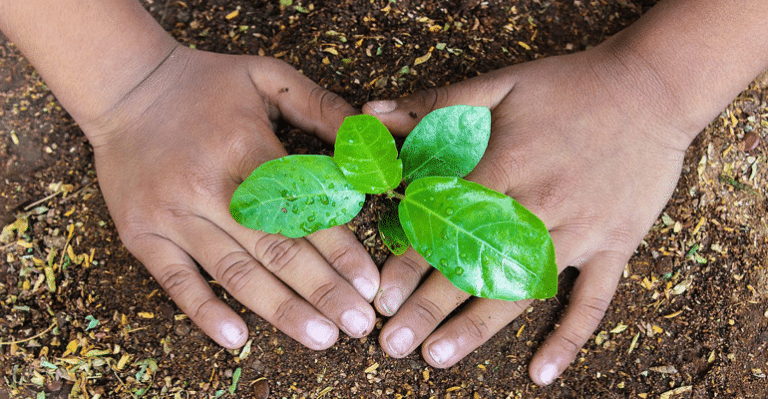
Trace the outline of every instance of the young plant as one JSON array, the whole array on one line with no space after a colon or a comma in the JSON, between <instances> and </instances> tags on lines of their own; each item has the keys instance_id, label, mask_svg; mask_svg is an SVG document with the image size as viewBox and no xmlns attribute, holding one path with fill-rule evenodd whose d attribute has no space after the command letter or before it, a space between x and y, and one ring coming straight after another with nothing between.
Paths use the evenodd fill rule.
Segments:
<instances>
[{"instance_id":1,"label":"young plant","mask_svg":"<svg viewBox=\"0 0 768 399\"><path fill-rule=\"evenodd\" d=\"M367 194L388 196L391 206L378 218L381 237L393 254L400 255L410 246L461 290L479 297L512 300L552 297L557 291L557 273L554 250L550 235L542 221L509 196L463 179L480 161L490 139L491 117L488 108L459 105L436 110L426 115L405 140L399 159L394 138L378 119L369 115L359 115L346 118L338 131L333 157L318 155L291 155L261 164L235 191L229 209L237 222L250 228L292 237L303 237L316 231L349 222L362 208ZM396 191L403 182L406 186L404 193Z\"/></svg>"}]
</instances>

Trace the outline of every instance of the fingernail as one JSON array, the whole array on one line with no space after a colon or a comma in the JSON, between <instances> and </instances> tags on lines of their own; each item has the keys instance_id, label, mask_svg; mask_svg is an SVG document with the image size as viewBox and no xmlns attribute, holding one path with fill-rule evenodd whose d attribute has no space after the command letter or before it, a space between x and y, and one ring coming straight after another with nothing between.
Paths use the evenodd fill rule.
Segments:
<instances>
[{"instance_id":1,"label":"fingernail","mask_svg":"<svg viewBox=\"0 0 768 399\"><path fill-rule=\"evenodd\" d=\"M382 292L380 298L380 302L382 309L388 316L393 314L397 312L402 303L402 295L399 289L395 288L390 288L392 289L387 289Z\"/></svg>"},{"instance_id":2,"label":"fingernail","mask_svg":"<svg viewBox=\"0 0 768 399\"><path fill-rule=\"evenodd\" d=\"M389 335L387 339L387 342L390 349L395 355L402 356L406 355L410 350L415 337L413 331L407 327L401 327Z\"/></svg>"},{"instance_id":3,"label":"fingernail","mask_svg":"<svg viewBox=\"0 0 768 399\"><path fill-rule=\"evenodd\" d=\"M361 277L354 280L353 284L356 289L364 298L370 302L376 294L376 290L377 288L375 284L369 280Z\"/></svg>"},{"instance_id":4,"label":"fingernail","mask_svg":"<svg viewBox=\"0 0 768 399\"><path fill-rule=\"evenodd\" d=\"M220 332L223 338L228 344L231 347L237 347L241 345L242 339L246 333L235 323L227 321L220 325Z\"/></svg>"},{"instance_id":5,"label":"fingernail","mask_svg":"<svg viewBox=\"0 0 768 399\"><path fill-rule=\"evenodd\" d=\"M441 364L445 363L452 357L456 350L456 346L453 340L447 339L442 339L432 343L429 348L430 355L436 363Z\"/></svg>"},{"instance_id":6,"label":"fingernail","mask_svg":"<svg viewBox=\"0 0 768 399\"><path fill-rule=\"evenodd\" d=\"M316 344L320 346L325 346L333 336L336 328L329 323L325 321L321 320L309 320L306 324L305 328L308 335L311 340Z\"/></svg>"},{"instance_id":7,"label":"fingernail","mask_svg":"<svg viewBox=\"0 0 768 399\"><path fill-rule=\"evenodd\" d=\"M546 364L540 368L539 377L543 384L548 385L553 382L557 376L558 368L553 364Z\"/></svg>"},{"instance_id":8,"label":"fingernail","mask_svg":"<svg viewBox=\"0 0 768 399\"><path fill-rule=\"evenodd\" d=\"M349 309L342 314L341 321L348 333L356 338L364 335L370 326L370 320L364 313L356 309Z\"/></svg>"},{"instance_id":9,"label":"fingernail","mask_svg":"<svg viewBox=\"0 0 768 399\"><path fill-rule=\"evenodd\" d=\"M393 111L397 108L397 103L394 101L385 100L387 101L372 101L368 103L368 104L374 112L382 114L385 113L389 113Z\"/></svg>"}]
</instances>

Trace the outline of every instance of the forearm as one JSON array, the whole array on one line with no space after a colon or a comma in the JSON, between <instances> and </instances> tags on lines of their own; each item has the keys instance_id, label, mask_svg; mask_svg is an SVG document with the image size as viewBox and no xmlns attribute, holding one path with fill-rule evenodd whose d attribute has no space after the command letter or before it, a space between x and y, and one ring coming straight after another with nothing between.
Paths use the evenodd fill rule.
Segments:
<instances>
[{"instance_id":1,"label":"forearm","mask_svg":"<svg viewBox=\"0 0 768 399\"><path fill-rule=\"evenodd\" d=\"M175 42L135 0L0 0L0 28L19 48L40 74L65 108L81 123L96 118L117 102L156 68L175 46Z\"/></svg>"},{"instance_id":2,"label":"forearm","mask_svg":"<svg viewBox=\"0 0 768 399\"><path fill-rule=\"evenodd\" d=\"M609 40L606 44L617 49L627 57L629 63L635 63L650 70L666 93L670 102L664 105L672 112L676 113L682 130L694 132L690 140L707 124L762 71L768 67L768 8L764 0L666 0L659 3L635 23Z\"/></svg>"}]
</instances>

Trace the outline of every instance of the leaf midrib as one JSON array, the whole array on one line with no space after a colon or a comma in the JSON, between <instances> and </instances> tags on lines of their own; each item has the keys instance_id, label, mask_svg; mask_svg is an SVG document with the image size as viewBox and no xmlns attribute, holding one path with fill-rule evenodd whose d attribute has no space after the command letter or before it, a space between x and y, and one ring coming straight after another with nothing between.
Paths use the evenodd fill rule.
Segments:
<instances>
[{"instance_id":1,"label":"leaf midrib","mask_svg":"<svg viewBox=\"0 0 768 399\"><path fill-rule=\"evenodd\" d=\"M454 226L456 230L461 231L470 236L476 239L488 248L491 248L495 253L499 254L504 258L509 259L506 255L488 242L469 231L453 223L449 223L450 218L445 218L441 215L430 208L423 205L407 197L402 201L408 202L419 207L430 215L433 215L447 224ZM542 281L532 269L516 261L512 260L512 261L526 271L529 275L536 276L538 281ZM432 231L430 235L434 244L434 234ZM493 224L498 224L494 222Z\"/></svg>"}]
</instances>

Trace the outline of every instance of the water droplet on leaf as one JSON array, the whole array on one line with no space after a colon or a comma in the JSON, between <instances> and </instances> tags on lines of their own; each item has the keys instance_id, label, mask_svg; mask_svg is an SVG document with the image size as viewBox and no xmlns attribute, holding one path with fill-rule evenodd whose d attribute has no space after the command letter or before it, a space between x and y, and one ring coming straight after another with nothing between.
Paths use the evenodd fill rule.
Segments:
<instances>
[{"instance_id":1,"label":"water droplet on leaf","mask_svg":"<svg viewBox=\"0 0 768 399\"><path fill-rule=\"evenodd\" d=\"M329 198L327 195L323 194L321 194L320 197L320 202L324 205L328 205L329 203Z\"/></svg>"},{"instance_id":2,"label":"water droplet on leaf","mask_svg":"<svg viewBox=\"0 0 768 399\"><path fill-rule=\"evenodd\" d=\"M465 270L461 267L456 267L454 271L455 274L459 276L463 275L464 271Z\"/></svg>"}]
</instances>

